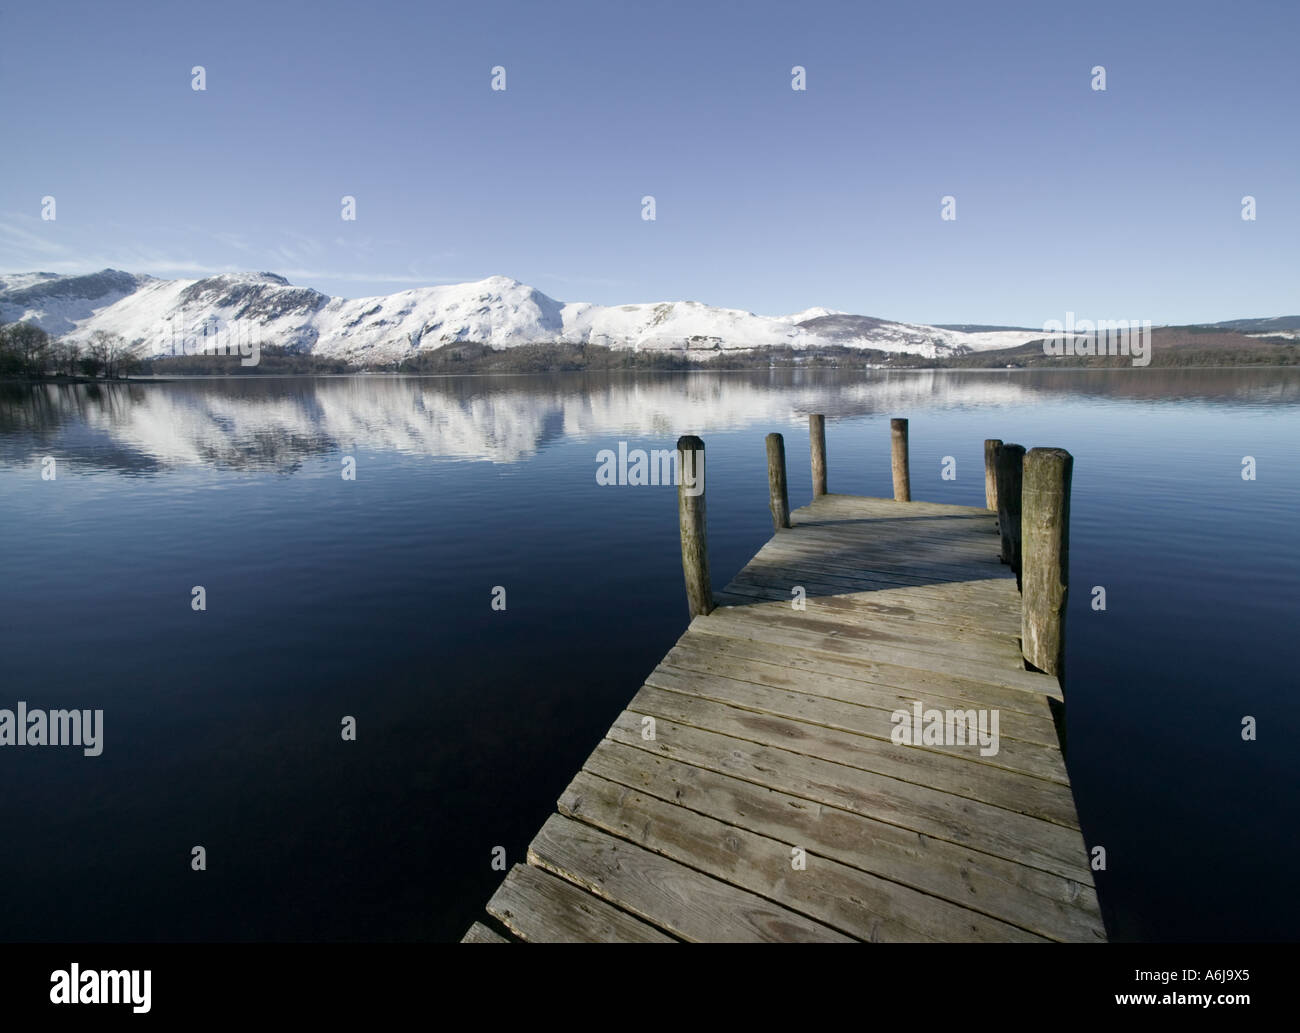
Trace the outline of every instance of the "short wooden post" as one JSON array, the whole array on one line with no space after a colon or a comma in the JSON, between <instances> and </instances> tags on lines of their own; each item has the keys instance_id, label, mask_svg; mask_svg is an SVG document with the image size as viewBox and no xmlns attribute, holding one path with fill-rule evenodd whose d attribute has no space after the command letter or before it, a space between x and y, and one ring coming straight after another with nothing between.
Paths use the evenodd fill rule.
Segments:
<instances>
[{"instance_id":1,"label":"short wooden post","mask_svg":"<svg viewBox=\"0 0 1300 1033\"><path fill-rule=\"evenodd\" d=\"M789 508L785 453L783 439L781 433L771 433L766 436L767 461L770 499L770 508L775 530L790 528Z\"/></svg>"},{"instance_id":2,"label":"short wooden post","mask_svg":"<svg viewBox=\"0 0 1300 1033\"><path fill-rule=\"evenodd\" d=\"M1019 444L1005 443L998 448L996 470L996 487L998 510L998 523L1000 538L1000 558L1003 563L1008 564L1016 575L1019 586L1021 571L1021 527L1022 469L1026 449Z\"/></svg>"},{"instance_id":3,"label":"short wooden post","mask_svg":"<svg viewBox=\"0 0 1300 1033\"><path fill-rule=\"evenodd\" d=\"M815 498L827 494L827 470L825 428L825 419L823 414L809 414L809 425L813 494Z\"/></svg>"},{"instance_id":4,"label":"short wooden post","mask_svg":"<svg viewBox=\"0 0 1300 1033\"><path fill-rule=\"evenodd\" d=\"M1068 593L1069 521L1073 458L1068 451L1058 448L1032 448L1025 457L1023 464L1023 548L1022 651L1025 659L1036 668L1064 680L1065 621Z\"/></svg>"},{"instance_id":5,"label":"short wooden post","mask_svg":"<svg viewBox=\"0 0 1300 1033\"><path fill-rule=\"evenodd\" d=\"M895 501L910 502L910 478L908 444L908 420L896 418L890 420L891 434L891 466Z\"/></svg>"},{"instance_id":6,"label":"short wooden post","mask_svg":"<svg viewBox=\"0 0 1300 1033\"><path fill-rule=\"evenodd\" d=\"M679 521L682 560L687 596L691 618L709 613L714 609L707 551L706 510L704 490L705 457L704 443L698 436L686 435L677 441Z\"/></svg>"},{"instance_id":7,"label":"short wooden post","mask_svg":"<svg viewBox=\"0 0 1300 1033\"><path fill-rule=\"evenodd\" d=\"M1003 443L1000 439L986 439L984 443L985 475L986 508L995 512L998 510L997 491L997 479L996 470L997 454Z\"/></svg>"}]
</instances>

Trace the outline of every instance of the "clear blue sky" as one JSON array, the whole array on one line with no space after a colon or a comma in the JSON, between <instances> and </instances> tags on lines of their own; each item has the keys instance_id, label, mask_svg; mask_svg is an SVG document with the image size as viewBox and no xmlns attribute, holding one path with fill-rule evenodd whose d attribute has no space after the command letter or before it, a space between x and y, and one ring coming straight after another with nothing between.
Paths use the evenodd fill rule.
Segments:
<instances>
[{"instance_id":1,"label":"clear blue sky","mask_svg":"<svg viewBox=\"0 0 1300 1033\"><path fill-rule=\"evenodd\" d=\"M467 2L455 3L96 3L6 3L0 13L0 271L89 271L109 266L170 277L234 269L269 270L333 294L356 297L504 273L562 300L612 303L691 299L773 315L818 305L901 320L1039 325L1072 309L1081 317L1184 322L1300 312L1300 3L1263 3L761 3ZM191 66L206 66L207 92L191 90ZM792 66L807 67L807 92L790 89ZM357 197L357 221L340 219L342 195ZM1257 197L1257 221L1241 220L1241 197ZM957 220L940 220L941 196L956 197ZM57 221L40 220L42 196L56 197ZM492 66L507 68L507 90L490 90ZM656 196L657 221L642 221L640 199ZM1091 90L1091 68L1106 66L1107 91Z\"/></svg>"}]
</instances>

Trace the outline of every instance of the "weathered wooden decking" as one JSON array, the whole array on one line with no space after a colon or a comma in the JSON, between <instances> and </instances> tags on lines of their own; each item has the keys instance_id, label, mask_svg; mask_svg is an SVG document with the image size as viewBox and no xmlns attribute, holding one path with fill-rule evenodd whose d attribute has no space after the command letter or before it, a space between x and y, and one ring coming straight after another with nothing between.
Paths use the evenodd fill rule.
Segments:
<instances>
[{"instance_id":1,"label":"weathered wooden decking","mask_svg":"<svg viewBox=\"0 0 1300 1033\"><path fill-rule=\"evenodd\" d=\"M733 941L772 940L1101 941L1105 933L1048 698L1061 696L1056 678L1025 669L1020 650L1021 606L1014 576L999 561L995 514L982 509L826 494L792 515L794 527L777 533L716 599L719 608L694 620L595 748L528 849L527 864L514 866L486 907L499 928L524 941ZM902 745L891 740L892 712L911 709L915 700L928 709L998 711L1000 750L986 758L975 745ZM464 939L475 943L509 938L477 922ZM792 608L794 585L806 589L806 610Z\"/></svg>"}]
</instances>

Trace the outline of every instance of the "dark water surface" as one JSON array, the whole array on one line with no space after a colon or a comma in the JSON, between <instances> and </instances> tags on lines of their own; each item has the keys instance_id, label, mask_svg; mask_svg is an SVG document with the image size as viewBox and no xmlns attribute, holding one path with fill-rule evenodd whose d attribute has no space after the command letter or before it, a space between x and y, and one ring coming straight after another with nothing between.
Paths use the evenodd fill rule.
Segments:
<instances>
[{"instance_id":1,"label":"dark water surface","mask_svg":"<svg viewBox=\"0 0 1300 1033\"><path fill-rule=\"evenodd\" d=\"M792 506L809 500L806 413L826 412L831 491L890 495L888 417L910 417L914 498L982 506L984 438L1066 447L1075 455L1068 666L1070 768L1087 843L1105 845L1109 867L1096 878L1113 939L1295 939L1300 719L1300 543L1300 371L1106 371L881 374L800 372L420 379L379 377L189 381L115 387L0 386L0 708L103 708L104 752L95 758L73 748L0 747L0 940L451 939L460 937L502 877L489 866L496 845L515 863L573 773L686 624L673 488L596 485L600 448L670 448L681 433L701 433L708 445L708 514L714 584L722 586L769 536L763 435L786 433ZM207 848L208 871L190 871L193 845ZM357 718L357 742L340 740L343 715ZM1108 610L1090 609L1091 586L1106 587ZM1242 716L1257 719L1258 741L1241 740ZM190 608L194 585L207 589L207 611ZM341 479L342 456L356 457L356 481ZM957 480L940 479L943 456L956 458ZM1242 480L1242 457L1256 458L1257 480ZM507 590L505 613L489 606L496 585ZM43 457L56 458L56 480L41 479Z\"/></svg>"}]
</instances>

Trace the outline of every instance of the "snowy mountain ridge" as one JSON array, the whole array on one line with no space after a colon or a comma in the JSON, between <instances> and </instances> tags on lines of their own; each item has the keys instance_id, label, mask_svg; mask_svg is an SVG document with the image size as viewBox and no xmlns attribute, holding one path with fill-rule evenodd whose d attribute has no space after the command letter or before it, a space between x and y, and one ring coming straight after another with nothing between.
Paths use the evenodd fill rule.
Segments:
<instances>
[{"instance_id":1,"label":"snowy mountain ridge","mask_svg":"<svg viewBox=\"0 0 1300 1033\"><path fill-rule=\"evenodd\" d=\"M841 346L936 357L1018 345L1042 336L1041 331L1013 330L973 333L918 324L899 323L817 307L786 316L771 317L689 301L608 306L561 302L504 275L467 283L423 287L375 297L348 300L294 285L275 273L231 273L190 280L168 280L107 269L95 274L72 276L38 273L0 275L0 322L33 322L55 335L83 341L98 330L119 335L142 357L176 353L177 341L196 340L208 330L236 328L242 338L360 364L388 364L455 342L476 342L500 349L521 345L562 342L600 345L615 349L676 351L701 360L726 351L746 352L767 347L806 349Z\"/></svg>"}]
</instances>

